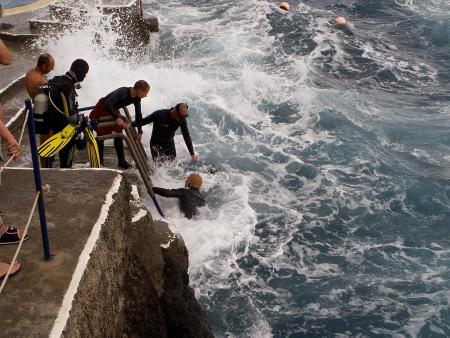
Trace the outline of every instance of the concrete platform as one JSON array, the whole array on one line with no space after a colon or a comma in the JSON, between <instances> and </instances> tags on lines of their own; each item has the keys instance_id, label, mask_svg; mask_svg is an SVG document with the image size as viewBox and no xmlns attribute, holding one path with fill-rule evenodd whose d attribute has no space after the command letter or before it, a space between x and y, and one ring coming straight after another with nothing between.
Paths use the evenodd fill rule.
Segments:
<instances>
[{"instance_id":1,"label":"concrete platform","mask_svg":"<svg viewBox=\"0 0 450 338\"><path fill-rule=\"evenodd\" d=\"M209 338L213 337L205 314L195 299L194 291L189 287L188 264L188 252L182 239L173 226L161 221L154 222L150 214L140 202L138 182L135 176L111 170L43 170L43 181L51 186L51 190L45 197L51 249L58 254L50 261L44 261L37 211L33 218L29 232L30 238L24 243L19 258L23 270L8 281L0 297L0 337L30 338L39 337L108 337ZM7 225L20 226L26 222L34 195L34 184L31 169L8 169L3 174L0 189L0 204L2 210L8 210L4 219ZM11 261L16 245L0 246L0 261Z\"/></svg>"},{"instance_id":2,"label":"concrete platform","mask_svg":"<svg viewBox=\"0 0 450 338\"><path fill-rule=\"evenodd\" d=\"M43 181L51 186L51 191L45 195L45 201L48 220L51 247L58 255L50 262L44 261L37 211L33 218L29 233L30 238L24 243L19 258L22 265L22 271L8 282L0 297L0 317L1 337L41 337L48 336L60 309L65 294L72 279L77 263L95 223L100 215L102 207L115 179L121 174L108 170L79 170L57 171L43 170ZM24 225L31 208L35 190L32 170L20 170L8 169L2 173L2 184L0 188L0 208L7 211L4 221L10 226ZM0 261L9 261L12 257L17 245L0 246ZM88 190L88 186L96 187Z\"/></svg>"}]
</instances>

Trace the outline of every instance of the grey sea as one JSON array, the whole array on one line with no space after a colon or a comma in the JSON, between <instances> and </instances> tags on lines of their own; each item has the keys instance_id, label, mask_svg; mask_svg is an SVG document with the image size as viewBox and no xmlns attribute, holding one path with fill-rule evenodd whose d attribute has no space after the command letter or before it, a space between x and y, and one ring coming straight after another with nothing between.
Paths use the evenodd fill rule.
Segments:
<instances>
[{"instance_id":1,"label":"grey sea","mask_svg":"<svg viewBox=\"0 0 450 338\"><path fill-rule=\"evenodd\" d=\"M216 337L450 337L450 4L448 0L291 0L289 13L278 9L277 3L258 0L170 0L144 2L144 8L160 18L160 30L144 53L130 57L114 43L115 37L93 13L92 25L53 41L47 41L41 46L56 56L56 72L65 71L75 57L85 57L92 67L79 94L80 105L91 105L113 89L144 79L151 83L151 94L143 102L144 114L182 102L190 103L188 124L200 161L192 164L181 135L177 135L177 163L157 169L153 178L155 186L181 187L188 172L200 172L204 177L203 191L209 203L190 221L180 215L176 201L159 199L169 221L179 229L190 252L190 280L197 297L206 310ZM333 19L343 15L353 26L352 33L336 29ZM146 127L144 140L147 150L152 126Z\"/></svg>"}]
</instances>

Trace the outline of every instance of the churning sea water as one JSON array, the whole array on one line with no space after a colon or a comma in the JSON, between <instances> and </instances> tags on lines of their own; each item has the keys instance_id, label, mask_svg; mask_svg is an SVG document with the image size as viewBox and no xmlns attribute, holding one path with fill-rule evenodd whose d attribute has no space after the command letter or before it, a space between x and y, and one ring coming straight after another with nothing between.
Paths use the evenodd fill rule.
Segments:
<instances>
[{"instance_id":1,"label":"churning sea water","mask_svg":"<svg viewBox=\"0 0 450 338\"><path fill-rule=\"evenodd\" d=\"M124 59L113 34L102 30L105 21L94 17L91 26L42 45L56 56L57 72L64 72L74 58L85 57L92 67L79 95L81 105L91 105L108 92L142 78L149 81L152 87L149 97L143 101L144 114L185 101L190 104L189 128L201 162L192 164L181 136L177 136L178 161L174 165L158 168L153 178L156 186L180 187L189 172L201 172L204 178L203 190L209 204L192 220L183 219L175 201L159 199L170 221L178 227L189 249L191 283L218 337L450 337L450 56L450 2L443 0L292 0L290 13L281 11L273 3L261 0L171 0L145 2L145 8L159 17L161 31L153 37L146 54ZM336 16L344 16L356 26L350 36L331 25ZM148 126L143 139L147 148L152 126ZM398 46L398 52L387 48L388 43Z\"/></svg>"}]
</instances>

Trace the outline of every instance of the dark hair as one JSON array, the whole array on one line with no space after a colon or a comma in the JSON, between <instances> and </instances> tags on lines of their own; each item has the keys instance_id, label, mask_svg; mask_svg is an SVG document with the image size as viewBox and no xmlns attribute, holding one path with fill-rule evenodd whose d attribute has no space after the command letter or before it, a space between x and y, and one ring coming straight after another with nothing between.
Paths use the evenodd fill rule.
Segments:
<instances>
[{"instance_id":1,"label":"dark hair","mask_svg":"<svg viewBox=\"0 0 450 338\"><path fill-rule=\"evenodd\" d=\"M134 84L133 89L138 90L146 90L150 88L150 85L144 80L139 80Z\"/></svg>"},{"instance_id":2,"label":"dark hair","mask_svg":"<svg viewBox=\"0 0 450 338\"><path fill-rule=\"evenodd\" d=\"M53 57L50 54L46 53L39 55L37 62L37 66L40 67L49 64L50 60Z\"/></svg>"}]
</instances>

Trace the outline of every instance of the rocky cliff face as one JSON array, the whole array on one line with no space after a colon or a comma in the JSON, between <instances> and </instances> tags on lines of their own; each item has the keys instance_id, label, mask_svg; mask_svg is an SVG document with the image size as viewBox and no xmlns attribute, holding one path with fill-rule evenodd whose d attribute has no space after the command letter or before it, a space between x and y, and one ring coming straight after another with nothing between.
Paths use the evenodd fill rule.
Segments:
<instances>
[{"instance_id":1,"label":"rocky cliff face","mask_svg":"<svg viewBox=\"0 0 450 338\"><path fill-rule=\"evenodd\" d=\"M125 178L119 191L114 197L114 203L110 210L108 218L101 231L101 235L91 256L77 293L63 337L213 337L206 315L195 299L194 292L189 286L188 263L188 253L183 240L167 223L160 221L153 222L150 213L140 204L133 176Z\"/></svg>"}]
</instances>

